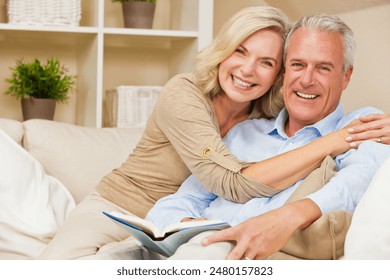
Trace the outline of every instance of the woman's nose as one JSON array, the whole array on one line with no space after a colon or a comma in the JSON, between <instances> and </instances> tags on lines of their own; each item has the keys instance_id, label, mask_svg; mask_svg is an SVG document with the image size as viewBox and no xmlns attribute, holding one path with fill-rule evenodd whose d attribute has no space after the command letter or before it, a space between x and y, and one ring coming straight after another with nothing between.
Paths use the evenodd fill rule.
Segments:
<instances>
[{"instance_id":1,"label":"woman's nose","mask_svg":"<svg viewBox=\"0 0 390 280\"><path fill-rule=\"evenodd\" d=\"M255 64L252 60L248 59L241 65L240 70L242 74L246 76L250 75L254 75L253 74L255 70Z\"/></svg>"}]
</instances>

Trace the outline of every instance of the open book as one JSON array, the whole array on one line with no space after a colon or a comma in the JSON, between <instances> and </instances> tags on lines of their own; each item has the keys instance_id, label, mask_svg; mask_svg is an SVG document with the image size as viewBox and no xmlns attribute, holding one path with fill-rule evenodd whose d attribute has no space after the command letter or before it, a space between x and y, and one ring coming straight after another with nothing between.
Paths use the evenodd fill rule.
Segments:
<instances>
[{"instance_id":1,"label":"open book","mask_svg":"<svg viewBox=\"0 0 390 280\"><path fill-rule=\"evenodd\" d=\"M136 216L126 215L115 211L110 213L104 212L103 213L119 225L125 229L135 238L139 241L146 247L156 252L168 257L174 254L177 248L181 245L187 242L194 236L204 231L211 230L218 230L230 227L228 223L217 220L207 220L184 222L173 224L160 231L158 227L149 221Z\"/></svg>"}]
</instances>

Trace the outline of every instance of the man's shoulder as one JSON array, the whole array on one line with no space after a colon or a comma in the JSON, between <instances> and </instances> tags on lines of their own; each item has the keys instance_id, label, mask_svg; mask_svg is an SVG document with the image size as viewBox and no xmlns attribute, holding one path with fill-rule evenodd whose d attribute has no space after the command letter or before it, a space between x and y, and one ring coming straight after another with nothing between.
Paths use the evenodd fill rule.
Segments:
<instances>
[{"instance_id":1,"label":"man's shoulder","mask_svg":"<svg viewBox=\"0 0 390 280\"><path fill-rule=\"evenodd\" d=\"M224 138L225 143L235 142L239 139L245 142L250 141L258 136L267 134L274 128L275 120L273 119L268 119L263 118L259 119L249 119L239 123L232 128Z\"/></svg>"},{"instance_id":2,"label":"man's shoulder","mask_svg":"<svg viewBox=\"0 0 390 280\"><path fill-rule=\"evenodd\" d=\"M262 118L258 118L260 119L249 119L242 122L238 124L231 129L231 132L238 133L242 133L251 132L255 131L262 132L266 131L267 133L274 128L275 124L275 120L274 118L270 119Z\"/></svg>"},{"instance_id":3,"label":"man's shoulder","mask_svg":"<svg viewBox=\"0 0 390 280\"><path fill-rule=\"evenodd\" d=\"M365 116L371 114L381 114L384 112L374 107L368 106L367 107L363 107L358 109L356 109L344 115L340 120L337 126L337 129L341 128L347 125L353 121L357 119L362 116Z\"/></svg>"}]
</instances>

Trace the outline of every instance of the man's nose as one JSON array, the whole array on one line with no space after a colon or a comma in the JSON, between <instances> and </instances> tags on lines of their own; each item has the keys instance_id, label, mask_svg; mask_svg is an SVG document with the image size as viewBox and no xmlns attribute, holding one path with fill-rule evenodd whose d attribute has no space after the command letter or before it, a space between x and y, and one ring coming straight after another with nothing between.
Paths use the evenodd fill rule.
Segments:
<instances>
[{"instance_id":1,"label":"man's nose","mask_svg":"<svg viewBox=\"0 0 390 280\"><path fill-rule=\"evenodd\" d=\"M314 70L313 68L307 67L302 74L300 81L301 85L304 87L309 87L313 85L314 83L314 74L315 76Z\"/></svg>"}]
</instances>

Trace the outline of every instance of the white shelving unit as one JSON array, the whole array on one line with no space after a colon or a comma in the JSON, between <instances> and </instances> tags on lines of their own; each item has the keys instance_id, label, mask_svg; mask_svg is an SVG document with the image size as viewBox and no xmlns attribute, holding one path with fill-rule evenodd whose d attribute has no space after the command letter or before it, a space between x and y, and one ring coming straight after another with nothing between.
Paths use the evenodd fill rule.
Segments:
<instances>
[{"instance_id":1,"label":"white shelving unit","mask_svg":"<svg viewBox=\"0 0 390 280\"><path fill-rule=\"evenodd\" d=\"M52 57L58 57L63 65L69 66L71 73L77 75L77 91L66 104L58 104L56 111L55 120L88 126L99 127L104 125L104 91L122 85L133 85L162 86L173 76L178 73L192 71L193 67L192 59L198 51L212 40L213 22L213 0L158 0L157 4L153 29L135 29L123 28L123 21L121 5L110 0L82 0L82 18L79 27L56 27L11 25L6 23L6 16L0 16L0 78L0 118L22 119L20 104L14 97L2 94L9 85L3 80L10 76L10 67L14 66L17 59L29 60L36 57L43 60ZM0 5L5 7L5 0L1 0Z\"/></svg>"}]
</instances>

